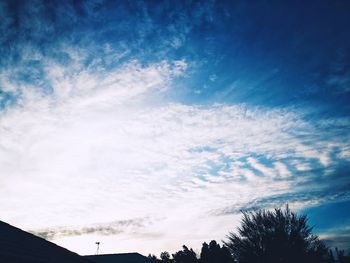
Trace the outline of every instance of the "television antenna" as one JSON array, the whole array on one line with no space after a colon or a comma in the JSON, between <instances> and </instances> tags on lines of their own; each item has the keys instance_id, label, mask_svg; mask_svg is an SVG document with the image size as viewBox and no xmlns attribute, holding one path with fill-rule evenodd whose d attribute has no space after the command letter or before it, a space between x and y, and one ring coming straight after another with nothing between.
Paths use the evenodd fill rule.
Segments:
<instances>
[{"instance_id":1,"label":"television antenna","mask_svg":"<svg viewBox=\"0 0 350 263\"><path fill-rule=\"evenodd\" d=\"M96 255L100 254L99 253L99 250L100 242L95 242L95 243L97 246Z\"/></svg>"}]
</instances>

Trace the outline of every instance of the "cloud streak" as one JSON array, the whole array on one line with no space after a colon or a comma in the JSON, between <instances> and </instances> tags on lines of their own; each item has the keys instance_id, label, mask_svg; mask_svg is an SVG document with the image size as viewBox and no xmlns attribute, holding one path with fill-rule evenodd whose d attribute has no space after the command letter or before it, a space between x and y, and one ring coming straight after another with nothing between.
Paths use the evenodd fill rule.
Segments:
<instances>
[{"instance_id":1,"label":"cloud streak","mask_svg":"<svg viewBox=\"0 0 350 263\"><path fill-rule=\"evenodd\" d=\"M29 231L33 234L48 240L53 240L66 237L74 236L78 236L90 234L96 234L104 236L113 235L117 235L127 231L131 232L135 231L139 228L143 228L147 223L148 225L147 219L132 219L128 220L124 220L116 221L108 223L100 224L94 224L89 226L79 227L73 227L65 226L59 227L38 229Z\"/></svg>"}]
</instances>

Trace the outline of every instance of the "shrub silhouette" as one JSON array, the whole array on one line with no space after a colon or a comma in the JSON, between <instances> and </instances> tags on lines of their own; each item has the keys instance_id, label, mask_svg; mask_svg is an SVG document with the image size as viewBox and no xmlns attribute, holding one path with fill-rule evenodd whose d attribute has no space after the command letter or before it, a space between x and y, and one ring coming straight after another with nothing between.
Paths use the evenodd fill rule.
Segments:
<instances>
[{"instance_id":1,"label":"shrub silhouette","mask_svg":"<svg viewBox=\"0 0 350 263\"><path fill-rule=\"evenodd\" d=\"M173 263L174 261L175 260L171 259L171 257L169 253L165 251L166 252L163 252L160 254L161 262L168 263Z\"/></svg>"},{"instance_id":2,"label":"shrub silhouette","mask_svg":"<svg viewBox=\"0 0 350 263\"><path fill-rule=\"evenodd\" d=\"M232 263L234 262L230 252L227 247L221 246L213 239L209 244L209 245L205 242L203 243L199 259L193 249L183 245L183 249L175 253L171 257L169 253L165 251L160 254L160 260L154 255L148 255L149 262L156 263Z\"/></svg>"},{"instance_id":3,"label":"shrub silhouette","mask_svg":"<svg viewBox=\"0 0 350 263\"><path fill-rule=\"evenodd\" d=\"M203 243L200 255L199 263L216 263L218 262L223 263L229 263L233 262L231 255L228 249L224 246L220 247L220 245L214 240L212 240L209 244L209 246L207 243Z\"/></svg>"},{"instance_id":4,"label":"shrub silhouette","mask_svg":"<svg viewBox=\"0 0 350 263\"><path fill-rule=\"evenodd\" d=\"M183 248L183 250L181 250L172 255L175 262L178 263L195 263L198 261L196 253L191 249L188 249L188 247L184 245Z\"/></svg>"},{"instance_id":5,"label":"shrub silhouette","mask_svg":"<svg viewBox=\"0 0 350 263\"><path fill-rule=\"evenodd\" d=\"M338 250L337 246L335 249L335 250L337 257L339 263L350 263L350 252L349 250L349 255L347 256L345 255L345 251L343 250Z\"/></svg>"},{"instance_id":6,"label":"shrub silhouette","mask_svg":"<svg viewBox=\"0 0 350 263\"><path fill-rule=\"evenodd\" d=\"M312 227L307 226L307 216L299 216L293 212L292 213L287 205L285 209L276 209L273 211L261 210L254 212L243 212L243 217L241 225L238 229L238 233L230 233L225 244L232 254L237 263L305 263L317 263L328 262L328 250L324 243L319 240L317 236L312 234Z\"/></svg>"}]
</instances>

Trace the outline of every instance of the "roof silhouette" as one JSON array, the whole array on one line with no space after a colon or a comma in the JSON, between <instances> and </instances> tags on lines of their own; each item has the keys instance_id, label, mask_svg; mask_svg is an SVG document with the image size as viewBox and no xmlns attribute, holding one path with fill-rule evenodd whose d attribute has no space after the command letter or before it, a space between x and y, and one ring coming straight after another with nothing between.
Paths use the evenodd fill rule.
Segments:
<instances>
[{"instance_id":1,"label":"roof silhouette","mask_svg":"<svg viewBox=\"0 0 350 263\"><path fill-rule=\"evenodd\" d=\"M9 263L81 263L92 263L88 259L59 246L53 243L17 228L1 221L0 222L0 262Z\"/></svg>"},{"instance_id":2,"label":"roof silhouette","mask_svg":"<svg viewBox=\"0 0 350 263\"><path fill-rule=\"evenodd\" d=\"M148 258L138 253L123 253L121 254L109 254L95 255L91 255L83 256L86 258L96 263L148 263L150 262Z\"/></svg>"}]
</instances>

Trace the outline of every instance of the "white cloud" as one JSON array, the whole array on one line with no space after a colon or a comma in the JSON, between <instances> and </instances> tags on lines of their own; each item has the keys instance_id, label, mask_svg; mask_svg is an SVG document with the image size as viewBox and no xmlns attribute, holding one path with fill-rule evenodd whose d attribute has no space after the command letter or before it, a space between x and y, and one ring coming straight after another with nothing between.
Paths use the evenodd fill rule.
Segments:
<instances>
[{"instance_id":1,"label":"white cloud","mask_svg":"<svg viewBox=\"0 0 350 263\"><path fill-rule=\"evenodd\" d=\"M217 216L215 212L232 205L239 207L251 200L292 191L297 181L280 158L298 158L297 168L306 167L309 160L315 158L325 165L325 161L312 146L305 146L293 131L299 130L312 135L312 127L298 116L297 112L278 109L249 108L243 105L223 105L201 106L162 102L156 98L170 85L173 78L183 74L187 66L185 61L164 62L142 67L136 60L114 70L89 71L82 69L78 63L69 68L46 61L46 71L53 90L52 94L45 95L39 90L29 87L15 87L20 90L19 106L5 109L0 115L0 158L1 182L0 205L4 212L1 219L28 229L69 225L83 226L103 222L150 217L155 223L144 228L119 234L115 237L100 237L106 242L122 238L131 240L124 249L129 250L138 238L149 243L149 252L165 249L157 236L172 248L179 247L185 239L190 245L211 238L222 238L235 225L236 215ZM275 166L265 166L258 157L249 157L252 153L270 160ZM90 253L78 245L73 248L82 253ZM56 241L68 245L66 237ZM261 172L262 176L256 175L251 167ZM92 238L80 236L79 240Z\"/></svg>"},{"instance_id":2,"label":"white cloud","mask_svg":"<svg viewBox=\"0 0 350 263\"><path fill-rule=\"evenodd\" d=\"M274 163L275 169L277 172L279 176L284 177L288 177L292 175L288 168L284 163L280 162L276 162Z\"/></svg>"},{"instance_id":3,"label":"white cloud","mask_svg":"<svg viewBox=\"0 0 350 263\"><path fill-rule=\"evenodd\" d=\"M247 160L251 167L262 173L262 175L265 175L270 177L274 177L276 174L274 170L258 162L255 158L249 157Z\"/></svg>"}]
</instances>

